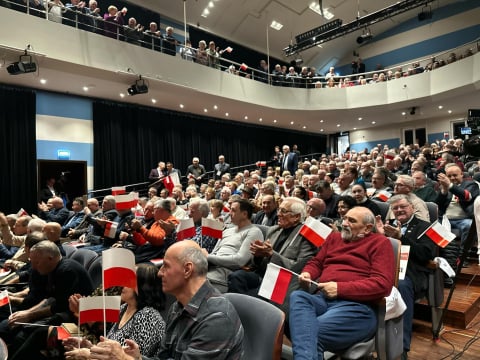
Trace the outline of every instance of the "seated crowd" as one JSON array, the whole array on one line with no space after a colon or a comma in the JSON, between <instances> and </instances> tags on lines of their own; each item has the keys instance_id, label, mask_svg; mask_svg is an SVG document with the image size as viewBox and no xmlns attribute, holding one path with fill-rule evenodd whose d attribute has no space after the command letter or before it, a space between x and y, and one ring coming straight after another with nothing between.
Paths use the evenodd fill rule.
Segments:
<instances>
[{"instance_id":1,"label":"seated crowd","mask_svg":"<svg viewBox=\"0 0 480 360\"><path fill-rule=\"evenodd\" d=\"M49 319L46 324L54 326L73 318L78 297L91 294L93 290L85 270L66 257L62 243L68 242L100 252L111 247L120 247L133 251L137 265L163 258L163 264L158 275L164 282L158 287L177 298L166 319L165 332L162 318L157 316L155 306L144 316L158 320L158 344L151 343L140 329L133 326L129 334L123 327L133 313L149 302L140 301L141 289L122 290L122 299L125 303L120 320L106 340L96 344L86 340L81 345L89 350L76 349L75 342L67 341L64 348L72 354L80 352L95 360L112 351L118 359L138 358L139 353L156 359L177 358L177 352L205 352L219 358L232 359L241 358L243 330L235 313L230 312L228 302L219 299L220 293L235 292L256 296L269 264L275 264L298 275L288 285L287 296L280 308L287 314L287 335L291 337L295 359L321 359L323 351L342 351L358 341L368 340L375 332L376 316L373 310L375 303L389 294L396 281L391 248L386 236L397 239L411 247L405 279L397 283L407 307L404 317L403 358L407 358L410 348L414 302L425 295L427 288L428 264L438 253L437 245L422 233L436 220L427 206L432 203L438 204L438 216L448 218L453 231L458 230L459 238L450 263L455 267L473 218L473 203L479 191L477 182L471 179L459 157L462 153L462 140L443 140L431 145L401 145L397 150L379 145L369 151L348 151L342 155L333 154L302 161L297 146L276 147L268 166L234 174L221 154L209 180L205 168L195 156L186 171L188 184L185 190L180 183L168 189L162 179L180 171L162 161L148 175L152 183L146 198L140 198L136 207L125 209L116 207L116 195L107 195L102 200L75 198L69 211L60 197L54 195L38 204L38 214L0 215L1 238L0 255L5 268L17 274L11 281L27 281L30 290L11 294L12 315L3 306L0 335L17 355L16 359L46 346L47 328L41 331L17 324ZM301 231L308 216L331 227L332 231L322 246L313 243ZM177 238L180 223L192 218L193 233L186 240ZM221 238L202 232L205 220L214 221L222 229ZM192 327L193 308L208 326L192 328L188 335L182 330ZM216 304L227 316L213 317L209 303ZM202 339L217 339L214 345L194 340L197 331L202 331ZM181 342L178 338L180 333L188 338Z\"/></svg>"},{"instance_id":2,"label":"seated crowd","mask_svg":"<svg viewBox=\"0 0 480 360\"><path fill-rule=\"evenodd\" d=\"M156 21L149 22L148 26L140 24L135 17L125 18L129 10L125 7L119 10L115 5L109 5L103 16L97 0L82 1L76 0L63 4L61 0L1 0L0 5L20 11L27 11L33 15L95 33L141 46L173 56L177 55L177 46L181 47L178 52L183 59L214 68L221 69L230 74L239 75L276 86L307 88L340 88L384 82L433 70L474 54L479 48L468 48L458 55L454 52L447 54L445 60L434 57L423 61L423 65L416 61L408 65L386 69L379 63L373 71L367 72L361 58L353 60L351 74L339 75L332 66L326 74L318 74L314 66L304 66L300 67L293 61L290 66L278 64L274 65L270 68L266 61L261 59L258 66L250 67L237 58L237 67L226 57L232 50L232 46L221 49L212 41L199 40L198 47L193 46L187 38L183 44L174 37L174 27L167 26L163 35Z\"/></svg>"}]
</instances>

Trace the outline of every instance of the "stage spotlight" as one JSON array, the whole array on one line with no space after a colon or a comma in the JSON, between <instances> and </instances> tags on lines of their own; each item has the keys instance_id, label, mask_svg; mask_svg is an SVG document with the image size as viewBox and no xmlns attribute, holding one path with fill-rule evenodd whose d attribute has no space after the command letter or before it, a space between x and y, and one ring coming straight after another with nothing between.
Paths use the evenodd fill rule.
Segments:
<instances>
[{"instance_id":1,"label":"stage spotlight","mask_svg":"<svg viewBox=\"0 0 480 360\"><path fill-rule=\"evenodd\" d=\"M8 66L7 67L7 72L12 75L16 75L21 74L35 72L37 71L37 66L30 55L27 55L27 51L25 49L25 54L20 56L19 61L13 63Z\"/></svg>"},{"instance_id":2,"label":"stage spotlight","mask_svg":"<svg viewBox=\"0 0 480 360\"><path fill-rule=\"evenodd\" d=\"M143 94L148 93L148 86L146 82L141 77L137 80L136 80L135 84L131 85L132 86L128 88L127 91L130 96L133 96L139 94Z\"/></svg>"},{"instance_id":3,"label":"stage spotlight","mask_svg":"<svg viewBox=\"0 0 480 360\"><path fill-rule=\"evenodd\" d=\"M373 37L374 36L370 33L367 33L363 34L356 38L358 39L356 40L358 44L361 44L372 39Z\"/></svg>"}]
</instances>

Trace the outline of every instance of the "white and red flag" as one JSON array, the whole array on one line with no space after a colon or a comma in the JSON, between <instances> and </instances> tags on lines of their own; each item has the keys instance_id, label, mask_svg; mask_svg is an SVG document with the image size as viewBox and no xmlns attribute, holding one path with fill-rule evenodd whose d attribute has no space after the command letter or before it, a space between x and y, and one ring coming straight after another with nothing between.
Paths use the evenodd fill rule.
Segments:
<instances>
[{"instance_id":1,"label":"white and red flag","mask_svg":"<svg viewBox=\"0 0 480 360\"><path fill-rule=\"evenodd\" d=\"M229 46L226 48L225 47L225 51L229 53L231 53L233 50L233 48Z\"/></svg>"},{"instance_id":2,"label":"white and red flag","mask_svg":"<svg viewBox=\"0 0 480 360\"><path fill-rule=\"evenodd\" d=\"M264 276L259 290L258 295L270 300L276 303L281 304L284 302L287 292L293 273L290 271L277 265L272 263L268 263L266 271Z\"/></svg>"},{"instance_id":3,"label":"white and red flag","mask_svg":"<svg viewBox=\"0 0 480 360\"><path fill-rule=\"evenodd\" d=\"M242 63L239 69L242 71L246 71L248 69L248 65L247 65L244 63Z\"/></svg>"},{"instance_id":4,"label":"white and red flag","mask_svg":"<svg viewBox=\"0 0 480 360\"><path fill-rule=\"evenodd\" d=\"M91 297L83 297L79 299L79 324L90 322L111 322L115 323L119 321L120 307L120 296L95 296Z\"/></svg>"},{"instance_id":5,"label":"white and red flag","mask_svg":"<svg viewBox=\"0 0 480 360\"><path fill-rule=\"evenodd\" d=\"M113 196L118 195L126 194L126 187L124 186L118 186L116 187L112 187L111 191Z\"/></svg>"},{"instance_id":6,"label":"white and red flag","mask_svg":"<svg viewBox=\"0 0 480 360\"><path fill-rule=\"evenodd\" d=\"M427 230L418 237L419 238L424 235L428 237L440 247L445 248L451 241L455 239L456 236L447 229L441 224L436 220Z\"/></svg>"},{"instance_id":7,"label":"white and red flag","mask_svg":"<svg viewBox=\"0 0 480 360\"><path fill-rule=\"evenodd\" d=\"M202 218L202 235L210 236L214 238L220 239L222 238L223 228L224 224L222 222L212 219Z\"/></svg>"},{"instance_id":8,"label":"white and red flag","mask_svg":"<svg viewBox=\"0 0 480 360\"><path fill-rule=\"evenodd\" d=\"M136 288L136 276L135 257L133 252L127 249L121 248L111 248L102 252L103 283L103 288L107 289L114 286L121 286L131 288Z\"/></svg>"},{"instance_id":9,"label":"white and red flag","mask_svg":"<svg viewBox=\"0 0 480 360\"><path fill-rule=\"evenodd\" d=\"M226 205L224 205L222 209L222 212L225 213L230 213L230 210L228 206Z\"/></svg>"},{"instance_id":10,"label":"white and red flag","mask_svg":"<svg viewBox=\"0 0 480 360\"><path fill-rule=\"evenodd\" d=\"M179 220L179 224L177 227L177 241L179 241L191 238L195 236L196 234L193 218L189 218L187 219L181 219Z\"/></svg>"},{"instance_id":11,"label":"white and red flag","mask_svg":"<svg viewBox=\"0 0 480 360\"><path fill-rule=\"evenodd\" d=\"M165 177L164 176L163 183L165 187L169 192L171 194L174 187L176 185L180 184L178 173L174 172L169 175Z\"/></svg>"},{"instance_id":12,"label":"white and red flag","mask_svg":"<svg viewBox=\"0 0 480 360\"><path fill-rule=\"evenodd\" d=\"M17 217L26 216L28 216L29 215L27 211L22 208L17 212L16 216L17 214Z\"/></svg>"},{"instance_id":13,"label":"white and red flag","mask_svg":"<svg viewBox=\"0 0 480 360\"><path fill-rule=\"evenodd\" d=\"M332 228L324 224L320 221L312 217L308 217L304 224L300 230L300 234L308 240L313 244L318 247L322 246L328 236L332 232Z\"/></svg>"},{"instance_id":14,"label":"white and red flag","mask_svg":"<svg viewBox=\"0 0 480 360\"><path fill-rule=\"evenodd\" d=\"M116 207L117 210L125 210L129 209L134 208L137 206L138 202L138 193L136 192L131 192L128 194L115 195Z\"/></svg>"},{"instance_id":15,"label":"white and red flag","mask_svg":"<svg viewBox=\"0 0 480 360\"><path fill-rule=\"evenodd\" d=\"M9 302L8 290L4 290L0 292L0 307L1 307L8 304Z\"/></svg>"},{"instance_id":16,"label":"white and red flag","mask_svg":"<svg viewBox=\"0 0 480 360\"><path fill-rule=\"evenodd\" d=\"M257 161L256 164L257 167L265 167L266 165L266 161Z\"/></svg>"},{"instance_id":17,"label":"white and red flag","mask_svg":"<svg viewBox=\"0 0 480 360\"><path fill-rule=\"evenodd\" d=\"M118 223L117 222L107 221L105 225L104 234L105 237L112 238L112 239L115 238L116 232L118 225Z\"/></svg>"},{"instance_id":18,"label":"white and red flag","mask_svg":"<svg viewBox=\"0 0 480 360\"><path fill-rule=\"evenodd\" d=\"M385 190L381 190L377 195L377 196L380 200L384 202L388 201L388 200L392 195L391 193Z\"/></svg>"},{"instance_id":19,"label":"white and red flag","mask_svg":"<svg viewBox=\"0 0 480 360\"><path fill-rule=\"evenodd\" d=\"M308 194L309 199L312 199L317 197L317 192L315 192L310 190L309 189Z\"/></svg>"}]
</instances>

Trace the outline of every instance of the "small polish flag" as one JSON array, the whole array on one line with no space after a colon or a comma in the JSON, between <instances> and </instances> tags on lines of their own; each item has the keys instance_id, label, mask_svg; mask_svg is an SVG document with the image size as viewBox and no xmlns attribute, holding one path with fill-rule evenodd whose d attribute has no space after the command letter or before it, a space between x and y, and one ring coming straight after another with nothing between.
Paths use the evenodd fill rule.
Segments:
<instances>
[{"instance_id":1,"label":"small polish flag","mask_svg":"<svg viewBox=\"0 0 480 360\"><path fill-rule=\"evenodd\" d=\"M313 244L318 247L322 246L328 236L332 232L332 228L324 224L320 221L312 217L308 217L301 229L299 233Z\"/></svg>"},{"instance_id":2,"label":"small polish flag","mask_svg":"<svg viewBox=\"0 0 480 360\"><path fill-rule=\"evenodd\" d=\"M410 246L408 245L401 245L400 263L399 276L399 280L404 280L405 278L409 255L410 250Z\"/></svg>"},{"instance_id":3,"label":"small polish flag","mask_svg":"<svg viewBox=\"0 0 480 360\"><path fill-rule=\"evenodd\" d=\"M9 303L9 299L8 292L7 290L4 290L0 292L0 307L1 307Z\"/></svg>"},{"instance_id":4,"label":"small polish flag","mask_svg":"<svg viewBox=\"0 0 480 360\"><path fill-rule=\"evenodd\" d=\"M229 46L225 49L226 52L231 53L233 50L233 48Z\"/></svg>"},{"instance_id":5,"label":"small polish flag","mask_svg":"<svg viewBox=\"0 0 480 360\"><path fill-rule=\"evenodd\" d=\"M392 195L391 193L385 190L381 190L378 194L377 197L384 202L388 201L388 200Z\"/></svg>"},{"instance_id":6,"label":"small polish flag","mask_svg":"<svg viewBox=\"0 0 480 360\"><path fill-rule=\"evenodd\" d=\"M445 228L444 226L437 221L435 221L427 230L418 237L419 238L425 234L428 237L440 247L445 248L451 241L455 239L456 236Z\"/></svg>"},{"instance_id":7,"label":"small polish flag","mask_svg":"<svg viewBox=\"0 0 480 360\"><path fill-rule=\"evenodd\" d=\"M104 236L110 238L115 238L116 232L118 225L118 223L116 222L107 221L104 231Z\"/></svg>"},{"instance_id":8,"label":"small polish flag","mask_svg":"<svg viewBox=\"0 0 480 360\"><path fill-rule=\"evenodd\" d=\"M384 156L384 160L385 159L393 160L394 159L394 155L390 154L385 154Z\"/></svg>"},{"instance_id":9,"label":"small polish flag","mask_svg":"<svg viewBox=\"0 0 480 360\"><path fill-rule=\"evenodd\" d=\"M115 323L119 321L120 307L120 296L96 296L92 297L83 297L79 299L79 324L90 322L110 322Z\"/></svg>"},{"instance_id":10,"label":"small polish flag","mask_svg":"<svg viewBox=\"0 0 480 360\"><path fill-rule=\"evenodd\" d=\"M182 241L180 240L188 239L194 237L196 233L193 218L189 218L187 219L179 219L180 223L177 227L177 241Z\"/></svg>"},{"instance_id":11,"label":"small polish flag","mask_svg":"<svg viewBox=\"0 0 480 360\"><path fill-rule=\"evenodd\" d=\"M194 175L190 173L191 174L188 174L187 178L190 179L195 179L195 176Z\"/></svg>"},{"instance_id":12,"label":"small polish flag","mask_svg":"<svg viewBox=\"0 0 480 360\"><path fill-rule=\"evenodd\" d=\"M134 208L137 206L138 202L138 193L136 192L131 192L128 194L115 195L116 207L117 210L125 210L129 209Z\"/></svg>"},{"instance_id":13,"label":"small polish flag","mask_svg":"<svg viewBox=\"0 0 480 360\"><path fill-rule=\"evenodd\" d=\"M171 194L173 189L175 185L179 185L180 183L179 176L178 178L178 173L175 172L163 178L163 183L165 187L169 192Z\"/></svg>"},{"instance_id":14,"label":"small polish flag","mask_svg":"<svg viewBox=\"0 0 480 360\"><path fill-rule=\"evenodd\" d=\"M315 198L317 197L317 193L313 191L310 191L309 189L308 193L309 199Z\"/></svg>"},{"instance_id":15,"label":"small polish flag","mask_svg":"<svg viewBox=\"0 0 480 360\"><path fill-rule=\"evenodd\" d=\"M202 235L210 236L217 239L221 239L222 238L223 228L224 224L222 222L212 219L202 218Z\"/></svg>"},{"instance_id":16,"label":"small polish flag","mask_svg":"<svg viewBox=\"0 0 480 360\"><path fill-rule=\"evenodd\" d=\"M242 63L239 69L242 71L246 71L248 68L248 66L244 63Z\"/></svg>"},{"instance_id":17,"label":"small polish flag","mask_svg":"<svg viewBox=\"0 0 480 360\"><path fill-rule=\"evenodd\" d=\"M256 164L257 167L265 167L266 165L266 161L257 161Z\"/></svg>"},{"instance_id":18,"label":"small polish flag","mask_svg":"<svg viewBox=\"0 0 480 360\"><path fill-rule=\"evenodd\" d=\"M22 208L17 212L16 216L17 214L17 217L25 216L28 215L27 211L26 211Z\"/></svg>"},{"instance_id":19,"label":"small polish flag","mask_svg":"<svg viewBox=\"0 0 480 360\"><path fill-rule=\"evenodd\" d=\"M230 213L230 208L229 210L228 206L224 205L222 209L222 212L225 213Z\"/></svg>"},{"instance_id":20,"label":"small polish flag","mask_svg":"<svg viewBox=\"0 0 480 360\"><path fill-rule=\"evenodd\" d=\"M126 187L124 186L119 186L115 187L112 187L112 195L118 195L125 194L126 192Z\"/></svg>"},{"instance_id":21,"label":"small polish flag","mask_svg":"<svg viewBox=\"0 0 480 360\"><path fill-rule=\"evenodd\" d=\"M62 326L57 326L57 339L59 340L63 340L68 338L72 336L69 331Z\"/></svg>"},{"instance_id":22,"label":"small polish flag","mask_svg":"<svg viewBox=\"0 0 480 360\"><path fill-rule=\"evenodd\" d=\"M279 304L283 304L286 296L289 284L291 280L293 274L288 270L277 265L272 263L268 263L266 271L259 290L258 295L270 300L274 302Z\"/></svg>"},{"instance_id":23,"label":"small polish flag","mask_svg":"<svg viewBox=\"0 0 480 360\"><path fill-rule=\"evenodd\" d=\"M130 288L136 288L136 278L135 257L133 252L127 249L121 248L111 248L102 252L103 283L103 288L107 289L114 286L122 286Z\"/></svg>"}]
</instances>

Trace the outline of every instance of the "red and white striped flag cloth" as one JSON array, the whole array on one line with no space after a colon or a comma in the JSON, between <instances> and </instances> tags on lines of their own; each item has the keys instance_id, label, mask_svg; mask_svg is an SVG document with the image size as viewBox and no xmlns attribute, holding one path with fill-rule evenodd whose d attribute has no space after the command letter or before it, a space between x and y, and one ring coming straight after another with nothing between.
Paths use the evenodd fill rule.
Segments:
<instances>
[{"instance_id":1,"label":"red and white striped flag cloth","mask_svg":"<svg viewBox=\"0 0 480 360\"><path fill-rule=\"evenodd\" d=\"M244 63L242 63L239 69L242 71L246 71L248 69L248 65L247 65Z\"/></svg>"},{"instance_id":2,"label":"red and white striped flag cloth","mask_svg":"<svg viewBox=\"0 0 480 360\"><path fill-rule=\"evenodd\" d=\"M179 224L177 227L177 241L179 241L187 239L194 237L196 233L193 219L191 218L187 218L189 219L181 219L179 220Z\"/></svg>"},{"instance_id":3,"label":"red and white striped flag cloth","mask_svg":"<svg viewBox=\"0 0 480 360\"><path fill-rule=\"evenodd\" d=\"M116 222L107 221L104 231L104 236L110 238L115 238L116 232L118 225L118 223Z\"/></svg>"},{"instance_id":4,"label":"red and white striped flag cloth","mask_svg":"<svg viewBox=\"0 0 480 360\"><path fill-rule=\"evenodd\" d=\"M388 200L392 195L391 193L385 190L381 190L377 195L378 198L384 202L388 201Z\"/></svg>"},{"instance_id":5,"label":"red and white striped flag cloth","mask_svg":"<svg viewBox=\"0 0 480 360\"><path fill-rule=\"evenodd\" d=\"M292 272L273 263L268 263L266 271L264 276L259 290L258 295L270 300L274 302L279 304L283 304L286 296L289 284L293 275Z\"/></svg>"},{"instance_id":6,"label":"red and white striped flag cloth","mask_svg":"<svg viewBox=\"0 0 480 360\"><path fill-rule=\"evenodd\" d=\"M163 179L163 183L165 187L169 192L171 194L174 187L176 185L180 184L178 173L174 172L167 176Z\"/></svg>"},{"instance_id":7,"label":"red and white striped flag cloth","mask_svg":"<svg viewBox=\"0 0 480 360\"><path fill-rule=\"evenodd\" d=\"M125 194L126 192L126 187L124 186L119 186L115 187L112 187L111 191L112 193L112 195L118 195Z\"/></svg>"},{"instance_id":8,"label":"red and white striped flag cloth","mask_svg":"<svg viewBox=\"0 0 480 360\"><path fill-rule=\"evenodd\" d=\"M257 167L265 167L266 165L266 161L257 161L256 164Z\"/></svg>"},{"instance_id":9,"label":"red and white striped flag cloth","mask_svg":"<svg viewBox=\"0 0 480 360\"><path fill-rule=\"evenodd\" d=\"M233 48L229 46L226 48L225 47L225 51L229 53L231 53L233 50Z\"/></svg>"},{"instance_id":10,"label":"red and white striped flag cloth","mask_svg":"<svg viewBox=\"0 0 480 360\"><path fill-rule=\"evenodd\" d=\"M332 228L324 224L320 221L312 217L308 217L301 229L299 233L313 244L318 247L322 246L328 236L332 232Z\"/></svg>"},{"instance_id":11,"label":"red and white striped flag cloth","mask_svg":"<svg viewBox=\"0 0 480 360\"><path fill-rule=\"evenodd\" d=\"M220 239L222 238L223 228L224 224L222 222L212 219L202 218L202 235L210 236L214 238Z\"/></svg>"},{"instance_id":12,"label":"red and white striped flag cloth","mask_svg":"<svg viewBox=\"0 0 480 360\"><path fill-rule=\"evenodd\" d=\"M79 324L90 322L111 322L115 323L119 321L120 307L120 296L96 296L92 297L83 297L79 299ZM104 303L105 305L105 312L104 309Z\"/></svg>"},{"instance_id":13,"label":"red and white striped flag cloth","mask_svg":"<svg viewBox=\"0 0 480 360\"><path fill-rule=\"evenodd\" d=\"M127 249L121 248L112 248L102 252L103 285L104 290L114 286L122 286L130 288L136 288L136 276L135 257L133 252Z\"/></svg>"},{"instance_id":14,"label":"red and white striped flag cloth","mask_svg":"<svg viewBox=\"0 0 480 360\"><path fill-rule=\"evenodd\" d=\"M308 193L309 199L315 198L317 197L317 193L313 191L310 191L309 189Z\"/></svg>"},{"instance_id":15,"label":"red and white striped flag cloth","mask_svg":"<svg viewBox=\"0 0 480 360\"><path fill-rule=\"evenodd\" d=\"M447 229L441 224L436 220L427 230L418 237L419 238L424 235L428 237L440 247L445 248L451 241L455 239L456 236Z\"/></svg>"},{"instance_id":16,"label":"red and white striped flag cloth","mask_svg":"<svg viewBox=\"0 0 480 360\"><path fill-rule=\"evenodd\" d=\"M224 205L222 209L222 212L225 213L230 213L230 210L227 205Z\"/></svg>"},{"instance_id":17,"label":"red and white striped flag cloth","mask_svg":"<svg viewBox=\"0 0 480 360\"><path fill-rule=\"evenodd\" d=\"M386 159L393 160L395 156L395 155L387 153L384 155L384 159Z\"/></svg>"},{"instance_id":18,"label":"red and white striped flag cloth","mask_svg":"<svg viewBox=\"0 0 480 360\"><path fill-rule=\"evenodd\" d=\"M8 304L9 302L8 290L4 290L0 292L0 307L1 307Z\"/></svg>"},{"instance_id":19,"label":"red and white striped flag cloth","mask_svg":"<svg viewBox=\"0 0 480 360\"><path fill-rule=\"evenodd\" d=\"M27 214L29 213L22 208L17 212L16 216L17 214L17 218L18 217L29 215Z\"/></svg>"},{"instance_id":20,"label":"red and white striped flag cloth","mask_svg":"<svg viewBox=\"0 0 480 360\"><path fill-rule=\"evenodd\" d=\"M117 210L125 210L129 209L134 208L137 206L138 202L138 193L136 192L131 192L128 194L115 195L116 207Z\"/></svg>"}]
</instances>

